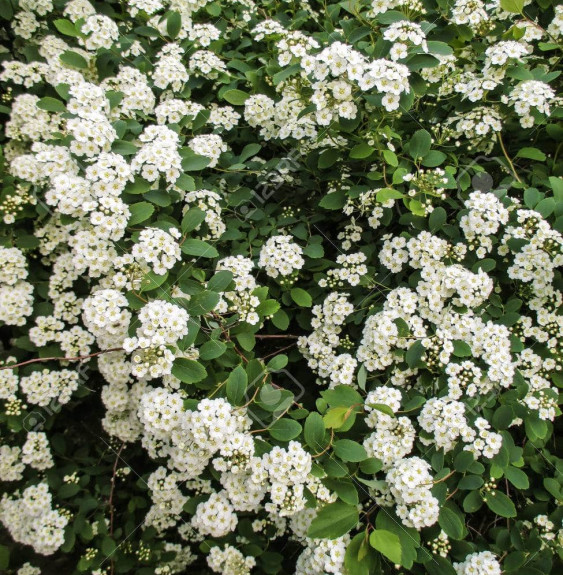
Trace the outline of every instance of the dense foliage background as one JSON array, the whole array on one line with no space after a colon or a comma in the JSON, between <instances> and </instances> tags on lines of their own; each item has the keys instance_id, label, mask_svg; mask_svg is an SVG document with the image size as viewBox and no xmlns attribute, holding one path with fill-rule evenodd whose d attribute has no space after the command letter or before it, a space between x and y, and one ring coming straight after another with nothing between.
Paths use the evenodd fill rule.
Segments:
<instances>
[{"instance_id":1,"label":"dense foliage background","mask_svg":"<svg viewBox=\"0 0 563 575\"><path fill-rule=\"evenodd\" d=\"M346 2L161 0L1 0L2 118L0 211L0 490L0 572L13 574L334 573L405 573L439 575L536 575L561 572L563 554L563 462L557 440L563 379L563 181L560 64L563 45L563 9L552 0L351 0Z\"/></svg>"}]
</instances>

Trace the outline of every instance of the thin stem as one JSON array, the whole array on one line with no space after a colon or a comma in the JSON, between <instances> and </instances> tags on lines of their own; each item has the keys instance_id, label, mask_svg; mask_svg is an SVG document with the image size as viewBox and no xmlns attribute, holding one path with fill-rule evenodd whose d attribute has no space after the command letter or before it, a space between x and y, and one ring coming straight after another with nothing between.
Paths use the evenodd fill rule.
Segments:
<instances>
[{"instance_id":1,"label":"thin stem","mask_svg":"<svg viewBox=\"0 0 563 575\"><path fill-rule=\"evenodd\" d=\"M61 356L54 357L36 358L22 362L1 367L0 366L0 370L12 369L34 363L50 361L80 361L91 358L96 357L103 354L118 351L123 351L123 347L117 347L104 350L100 351L90 354L82 356L70 357L59 357Z\"/></svg>"},{"instance_id":2,"label":"thin stem","mask_svg":"<svg viewBox=\"0 0 563 575\"><path fill-rule=\"evenodd\" d=\"M503 154L510 166L512 171L513 176L515 177L518 182L522 183L522 180L521 180L516 172L515 168L507 152L500 132L498 132L498 138Z\"/></svg>"}]
</instances>

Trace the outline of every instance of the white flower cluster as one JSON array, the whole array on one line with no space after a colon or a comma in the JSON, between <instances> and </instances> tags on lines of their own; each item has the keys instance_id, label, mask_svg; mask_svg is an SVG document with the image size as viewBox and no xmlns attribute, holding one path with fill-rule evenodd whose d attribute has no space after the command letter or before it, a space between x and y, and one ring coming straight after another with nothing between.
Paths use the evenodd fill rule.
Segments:
<instances>
[{"instance_id":1,"label":"white flower cluster","mask_svg":"<svg viewBox=\"0 0 563 575\"><path fill-rule=\"evenodd\" d=\"M137 264L150 266L151 271L158 275L163 275L175 265L181 258L181 254L180 247L177 242L181 235L180 231L172 227L166 231L156 228L146 228L141 231L138 242L133 247L131 251L131 255L133 259ZM130 261L124 260L125 265Z\"/></svg>"},{"instance_id":2,"label":"white flower cluster","mask_svg":"<svg viewBox=\"0 0 563 575\"><path fill-rule=\"evenodd\" d=\"M298 339L298 345L301 352L307 359L309 367L318 373L322 381L327 379L334 386L341 384L349 385L353 383L357 362L349 353L337 354L336 350L340 344L340 334L347 317L354 311L354 307L348 300L347 295L332 291L325 299L322 305L317 305L312 308L313 318L311 322L314 331L308 336L303 336Z\"/></svg>"},{"instance_id":3,"label":"white flower cluster","mask_svg":"<svg viewBox=\"0 0 563 575\"><path fill-rule=\"evenodd\" d=\"M390 51L390 58L395 61L408 57L408 50L409 46L419 46L424 52L428 52L428 48L426 40L426 36L419 24L405 20L401 20L391 24L383 34L384 39L394 43Z\"/></svg>"},{"instance_id":4,"label":"white flower cluster","mask_svg":"<svg viewBox=\"0 0 563 575\"><path fill-rule=\"evenodd\" d=\"M508 269L508 275L512 279L531 284L536 294L543 295L553 281L555 270L563 264L563 238L562 234L553 229L538 213L532 210L520 209L516 211L518 226L510 226L505 229L505 233L501 240L502 247L498 250L501 255L505 255L509 252L508 241L512 238L527 239L528 243L519 251L515 254L511 265Z\"/></svg>"},{"instance_id":5,"label":"white flower cluster","mask_svg":"<svg viewBox=\"0 0 563 575\"><path fill-rule=\"evenodd\" d=\"M350 540L350 536L346 535L333 540L325 539L308 540L307 545L297 560L295 575L323 575L328 574L343 575L347 572L344 567L344 559Z\"/></svg>"},{"instance_id":6,"label":"white flower cluster","mask_svg":"<svg viewBox=\"0 0 563 575\"><path fill-rule=\"evenodd\" d=\"M160 532L176 524L188 499L180 491L176 474L170 473L165 467L160 467L150 475L147 484L151 492L151 496L153 503L147 514L145 521L148 526L153 526L156 530Z\"/></svg>"},{"instance_id":7,"label":"white flower cluster","mask_svg":"<svg viewBox=\"0 0 563 575\"><path fill-rule=\"evenodd\" d=\"M110 49L119 37L119 30L117 24L108 16L96 14L88 17L80 31L88 37L79 36L79 42L88 50L95 51L101 48Z\"/></svg>"},{"instance_id":8,"label":"white flower cluster","mask_svg":"<svg viewBox=\"0 0 563 575\"><path fill-rule=\"evenodd\" d=\"M386 481L393 496L397 503L397 513L399 517L406 526L419 529L433 525L438 520L439 508L438 500L429 492L434 484L430 471L430 465L418 456L398 460L386 475Z\"/></svg>"},{"instance_id":9,"label":"white flower cluster","mask_svg":"<svg viewBox=\"0 0 563 575\"><path fill-rule=\"evenodd\" d=\"M285 277L294 275L298 270L302 268L305 262L302 256L303 252L302 248L294 242L291 236L284 235L272 236L265 242L260 251L260 255L258 265L266 270L267 275L273 278L281 276Z\"/></svg>"},{"instance_id":10,"label":"white flower cluster","mask_svg":"<svg viewBox=\"0 0 563 575\"><path fill-rule=\"evenodd\" d=\"M529 128L534 125L535 119L531 112L532 107L542 114L549 115L551 108L551 104L555 102L556 95L553 89L547 84L543 82L535 80L527 80L522 82L511 91L508 97L506 103L513 105L516 112L521 118L520 123L523 128Z\"/></svg>"},{"instance_id":11,"label":"white flower cluster","mask_svg":"<svg viewBox=\"0 0 563 575\"><path fill-rule=\"evenodd\" d=\"M128 304L127 300L123 294L113 289L98 290L84 300L82 317L84 324L91 333L96 337L98 344L102 349L106 349L122 345L124 339L127 335L131 314L127 308Z\"/></svg>"},{"instance_id":12,"label":"white flower cluster","mask_svg":"<svg viewBox=\"0 0 563 575\"><path fill-rule=\"evenodd\" d=\"M18 481L22 479L25 465L21 460L21 448L17 446L1 445L0 448L0 480L4 482L13 481Z\"/></svg>"},{"instance_id":13,"label":"white flower cluster","mask_svg":"<svg viewBox=\"0 0 563 575\"><path fill-rule=\"evenodd\" d=\"M181 158L178 152L179 138L175 132L165 126L148 126L138 138L144 144L132 160L131 167L132 171L140 173L143 178L150 182L155 182L160 177L164 177L167 182L172 184L177 180L181 173Z\"/></svg>"},{"instance_id":14,"label":"white flower cluster","mask_svg":"<svg viewBox=\"0 0 563 575\"><path fill-rule=\"evenodd\" d=\"M376 457L382 461L384 470L388 470L397 461L403 458L411 452L413 447L416 431L410 419L404 416L393 417L376 409L381 406L387 406L394 412L399 411L401 400L401 393L397 389L384 386L381 386L370 392L365 399L365 406L367 413L366 424L376 430L365 438L363 444L369 457Z\"/></svg>"},{"instance_id":15,"label":"white flower cluster","mask_svg":"<svg viewBox=\"0 0 563 575\"><path fill-rule=\"evenodd\" d=\"M222 60L214 53L208 50L198 50L190 57L189 64L189 71L196 75L203 75L211 79L215 79L219 77L219 74L226 71L226 67Z\"/></svg>"},{"instance_id":16,"label":"white flower cluster","mask_svg":"<svg viewBox=\"0 0 563 575\"><path fill-rule=\"evenodd\" d=\"M336 287L344 287L347 283L350 287L359 285L361 278L367 274L367 267L364 262L368 260L365 254L361 252L338 255L335 262L343 267L339 269L335 268L328 270L326 279L324 278L318 281L320 287L329 287L333 289Z\"/></svg>"},{"instance_id":17,"label":"white flower cluster","mask_svg":"<svg viewBox=\"0 0 563 575\"><path fill-rule=\"evenodd\" d=\"M240 255L237 256L230 256L221 260L217 264L217 271L226 270L232 273L235 286L234 290L223 293L215 311L220 314L225 314L230 312L238 313L241 320L253 325L257 324L260 318L257 312L255 311L260 302L259 298L252 293L258 286L254 277L250 273L255 264L250 259Z\"/></svg>"},{"instance_id":18,"label":"white flower cluster","mask_svg":"<svg viewBox=\"0 0 563 575\"><path fill-rule=\"evenodd\" d=\"M7 285L15 285L18 281L26 279L28 275L26 258L20 249L14 247L10 248L2 247L0 245L0 283Z\"/></svg>"},{"instance_id":19,"label":"white flower cluster","mask_svg":"<svg viewBox=\"0 0 563 575\"><path fill-rule=\"evenodd\" d=\"M37 485L26 488L21 495L17 491L13 498L4 493L0 505L0 520L9 532L13 539L23 544L32 546L35 552L44 555L52 555L64 542L64 529L68 522L67 516L52 508L52 498L47 483L41 483Z\"/></svg>"},{"instance_id":20,"label":"white flower cluster","mask_svg":"<svg viewBox=\"0 0 563 575\"><path fill-rule=\"evenodd\" d=\"M35 405L46 406L53 400L62 405L69 402L73 392L78 388L80 378L80 374L76 371L65 369L58 371L51 371L44 369L33 372L29 375L21 378L20 383L20 389L27 397L28 402Z\"/></svg>"},{"instance_id":21,"label":"white flower cluster","mask_svg":"<svg viewBox=\"0 0 563 575\"><path fill-rule=\"evenodd\" d=\"M469 210L467 214L463 215L460 221L460 226L466 238L471 242L475 241L478 245L476 252L479 257L484 257L492 248L492 241L489 237L496 235L501 225L505 225L508 221L509 217L509 213L498 198L493 194L476 190L470 194L469 198L465 203L465 207Z\"/></svg>"},{"instance_id":22,"label":"white flower cluster","mask_svg":"<svg viewBox=\"0 0 563 575\"><path fill-rule=\"evenodd\" d=\"M457 574L458 575L501 575L502 570L500 564L493 553L489 551L470 553L463 562L457 563L452 563Z\"/></svg>"},{"instance_id":23,"label":"white flower cluster","mask_svg":"<svg viewBox=\"0 0 563 575\"><path fill-rule=\"evenodd\" d=\"M238 517L236 512L223 491L212 493L208 500L198 505L195 513L192 519L192 524L200 533L217 537L222 537L233 531L236 527L238 523Z\"/></svg>"},{"instance_id":24,"label":"white flower cluster","mask_svg":"<svg viewBox=\"0 0 563 575\"><path fill-rule=\"evenodd\" d=\"M307 483L313 479L309 477L312 466L312 459L310 454L304 450L300 443L295 441L290 441L287 448L275 447L263 456L260 465L255 462L252 471L252 481L257 484L263 484L268 481L268 490L271 500L264 508L270 513L282 516L290 516L304 509L306 502L304 494L304 489Z\"/></svg>"},{"instance_id":25,"label":"white flower cluster","mask_svg":"<svg viewBox=\"0 0 563 575\"><path fill-rule=\"evenodd\" d=\"M483 456L490 459L499 452L502 445L502 435L489 431L490 426L487 421L482 418L477 418L475 422L477 432L470 427L465 416L466 408L464 403L446 398L434 398L427 401L418 417L418 421L421 427L426 433L431 434L432 439L428 439L424 436L420 438L421 442L426 445L435 444L437 448L442 449L446 452L453 450L459 438L467 444L464 449L472 452L476 457Z\"/></svg>"},{"instance_id":26,"label":"white flower cluster","mask_svg":"<svg viewBox=\"0 0 563 575\"><path fill-rule=\"evenodd\" d=\"M224 575L232 574L235 575L250 575L251 571L256 566L256 560L250 556L245 557L240 551L231 545L227 544L222 550L219 546L212 547L207 558L207 563L214 572Z\"/></svg>"},{"instance_id":27,"label":"white flower cluster","mask_svg":"<svg viewBox=\"0 0 563 575\"><path fill-rule=\"evenodd\" d=\"M186 204L184 211L185 214L192 206L202 210L205 214L205 223L209 229L208 233L201 236L204 239L217 239L225 232L226 228L221 216L222 211L220 203L221 199L220 195L215 192L208 190L198 190L186 193L184 200ZM194 229L199 232L201 224Z\"/></svg>"},{"instance_id":28,"label":"white flower cluster","mask_svg":"<svg viewBox=\"0 0 563 575\"><path fill-rule=\"evenodd\" d=\"M183 50L177 43L167 43L157 55L157 62L153 74L153 81L156 87L164 90L170 86L175 92L179 91L183 85L189 80L189 75L187 70L182 61L184 54Z\"/></svg>"},{"instance_id":29,"label":"white flower cluster","mask_svg":"<svg viewBox=\"0 0 563 575\"><path fill-rule=\"evenodd\" d=\"M48 440L46 434L43 432L36 432L32 431L27 433L27 438L22 448L22 462L27 465L39 470L44 470L53 466L54 462L52 457Z\"/></svg>"},{"instance_id":30,"label":"white flower cluster","mask_svg":"<svg viewBox=\"0 0 563 575\"><path fill-rule=\"evenodd\" d=\"M219 158L222 153L227 151L228 147L223 141L220 135L214 134L209 134L207 135L202 135L196 136L189 141L188 145L193 151L196 154L209 158L210 162L208 167L214 167L217 165Z\"/></svg>"}]
</instances>

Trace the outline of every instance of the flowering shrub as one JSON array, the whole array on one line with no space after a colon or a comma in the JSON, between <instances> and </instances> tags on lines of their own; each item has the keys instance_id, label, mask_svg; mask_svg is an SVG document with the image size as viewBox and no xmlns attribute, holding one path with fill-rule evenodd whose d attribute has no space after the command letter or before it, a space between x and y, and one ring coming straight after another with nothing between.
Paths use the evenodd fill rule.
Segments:
<instances>
[{"instance_id":1,"label":"flowering shrub","mask_svg":"<svg viewBox=\"0 0 563 575\"><path fill-rule=\"evenodd\" d=\"M558 67L563 49L563 8L552 0L371 0L291 2L240 0L5 0L0 4L3 113L0 208L0 487L0 571L12 574L317 574L535 575L560 572L563 558L563 466L556 440L563 372L563 131Z\"/></svg>"}]
</instances>

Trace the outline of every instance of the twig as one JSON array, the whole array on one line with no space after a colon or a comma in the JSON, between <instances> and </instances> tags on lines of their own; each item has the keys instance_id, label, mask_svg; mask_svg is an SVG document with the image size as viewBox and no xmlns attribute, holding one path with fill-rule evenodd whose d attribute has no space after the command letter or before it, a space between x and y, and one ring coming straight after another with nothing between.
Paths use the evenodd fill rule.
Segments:
<instances>
[{"instance_id":1,"label":"twig","mask_svg":"<svg viewBox=\"0 0 563 575\"><path fill-rule=\"evenodd\" d=\"M100 351L90 354L82 356L70 357L59 357L61 356L54 357L36 358L22 362L6 366L0 367L0 371L2 370L11 369L24 366L30 364L39 362L54 361L80 361L98 356L107 353L118 351L123 351L123 347L117 347L104 350Z\"/></svg>"},{"instance_id":2,"label":"twig","mask_svg":"<svg viewBox=\"0 0 563 575\"><path fill-rule=\"evenodd\" d=\"M515 168L507 152L500 132L497 133L498 137L498 138L503 154L510 166L512 171L513 176L515 177L518 182L522 183L522 180L521 180L516 172Z\"/></svg>"}]
</instances>

